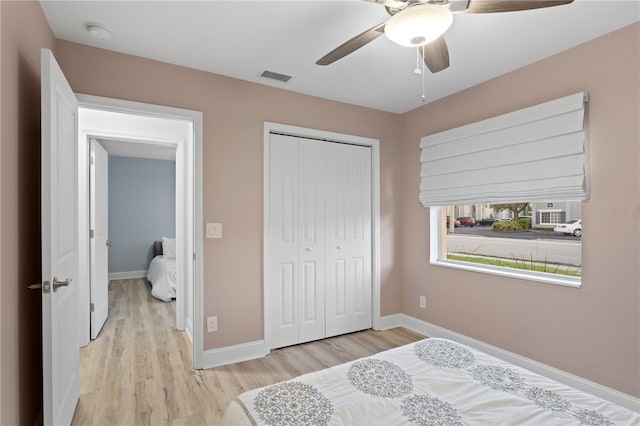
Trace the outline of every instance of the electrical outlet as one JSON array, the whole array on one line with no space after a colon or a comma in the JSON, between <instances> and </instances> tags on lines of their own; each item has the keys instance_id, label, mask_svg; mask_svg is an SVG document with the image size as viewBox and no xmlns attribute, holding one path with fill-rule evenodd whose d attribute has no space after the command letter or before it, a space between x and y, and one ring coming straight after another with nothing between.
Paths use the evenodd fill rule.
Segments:
<instances>
[{"instance_id":1,"label":"electrical outlet","mask_svg":"<svg viewBox=\"0 0 640 426\"><path fill-rule=\"evenodd\" d=\"M426 296L420 296L419 301L419 307L423 309L426 309Z\"/></svg>"},{"instance_id":2,"label":"electrical outlet","mask_svg":"<svg viewBox=\"0 0 640 426\"><path fill-rule=\"evenodd\" d=\"M206 237L207 239L214 238L222 238L222 224L220 223L207 223L206 226Z\"/></svg>"},{"instance_id":3,"label":"electrical outlet","mask_svg":"<svg viewBox=\"0 0 640 426\"><path fill-rule=\"evenodd\" d=\"M211 317L207 317L207 331L210 332L214 332L218 330L217 316L213 316Z\"/></svg>"}]
</instances>

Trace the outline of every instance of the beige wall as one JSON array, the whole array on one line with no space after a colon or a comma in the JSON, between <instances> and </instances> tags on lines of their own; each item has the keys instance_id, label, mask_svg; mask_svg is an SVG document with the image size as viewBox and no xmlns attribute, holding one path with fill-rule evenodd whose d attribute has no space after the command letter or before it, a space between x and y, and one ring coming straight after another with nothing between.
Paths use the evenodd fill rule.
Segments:
<instances>
[{"instance_id":1,"label":"beige wall","mask_svg":"<svg viewBox=\"0 0 640 426\"><path fill-rule=\"evenodd\" d=\"M400 276L398 267L399 233L399 165L401 118L397 115L330 101L159 62L58 40L56 46L56 56L74 91L83 93L198 110L204 113L203 163L204 167L204 222L221 222L224 226L224 239L204 241L204 315L218 315L219 332L205 334L205 349L214 348L263 339L262 257L263 211L263 125L266 121L376 138L381 140L382 288L382 315L399 312Z\"/></svg>"},{"instance_id":2,"label":"beige wall","mask_svg":"<svg viewBox=\"0 0 640 426\"><path fill-rule=\"evenodd\" d=\"M205 315L218 315L220 332L205 335L205 348L215 348L262 338L262 125L269 121L381 139L382 243L382 315L404 312L640 397L639 383L639 216L607 217L608 209L637 211L640 202L639 149L639 25L630 27L401 116L333 102L162 63L55 40L36 2L0 2L2 115L0 149L0 208L1 392L1 425L32 424L40 411L40 297L24 287L40 279L39 200L39 47L56 47L56 55L75 92L85 93L204 111L204 221L224 222L225 239L205 241ZM579 290L428 266L428 212L418 205L418 141L425 135L583 90L591 93L587 114L589 132L591 199L583 206L583 218L588 225L583 244L583 286ZM422 293L428 297L428 311L417 310L417 299Z\"/></svg>"},{"instance_id":3,"label":"beige wall","mask_svg":"<svg viewBox=\"0 0 640 426\"><path fill-rule=\"evenodd\" d=\"M401 265L403 286L401 311L410 315L464 334L636 396L640 396L640 325L639 302L640 218L639 131L640 109L640 24L636 24L408 113L403 116ZM429 213L418 203L419 163L419 140L423 136L567 95L581 91L590 92L590 100L586 111L588 135L590 199L583 204L582 213L586 231L582 238L583 284L579 289L537 283L438 267L429 265ZM418 309L418 295L427 295L428 311ZM609 209L633 213L622 217L608 215Z\"/></svg>"},{"instance_id":4,"label":"beige wall","mask_svg":"<svg viewBox=\"0 0 640 426\"><path fill-rule=\"evenodd\" d=\"M41 341L40 328L41 316L40 293L26 289L27 285L40 281L41 270L40 237L40 47L54 48L55 41L38 2L13 2L1 1L0 5L1 15L1 97L2 121L0 145L0 188L1 200L0 223L1 277L0 281L1 313L1 388L2 410L0 421L1 425L33 424L41 411Z\"/></svg>"}]
</instances>

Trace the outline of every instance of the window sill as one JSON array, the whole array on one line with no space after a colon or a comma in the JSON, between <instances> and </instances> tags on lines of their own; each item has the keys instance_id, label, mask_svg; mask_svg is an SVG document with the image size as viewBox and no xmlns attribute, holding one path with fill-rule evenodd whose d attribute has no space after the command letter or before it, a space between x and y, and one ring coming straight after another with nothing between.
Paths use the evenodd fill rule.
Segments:
<instances>
[{"instance_id":1,"label":"window sill","mask_svg":"<svg viewBox=\"0 0 640 426\"><path fill-rule=\"evenodd\" d=\"M432 265L468 271L501 276L532 281L577 288L581 288L581 277L561 276L554 274L530 271L524 271L488 265L479 266L465 262L449 260L433 260L430 262Z\"/></svg>"}]
</instances>

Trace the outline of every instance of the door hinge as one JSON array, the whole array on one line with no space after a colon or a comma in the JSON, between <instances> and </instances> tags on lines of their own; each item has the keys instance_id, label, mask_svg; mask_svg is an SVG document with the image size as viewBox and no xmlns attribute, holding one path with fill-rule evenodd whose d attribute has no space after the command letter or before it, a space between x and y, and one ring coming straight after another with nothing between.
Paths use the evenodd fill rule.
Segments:
<instances>
[{"instance_id":1,"label":"door hinge","mask_svg":"<svg viewBox=\"0 0 640 426\"><path fill-rule=\"evenodd\" d=\"M92 229L91 228L89 234L90 238L94 238L94 230Z\"/></svg>"},{"instance_id":2,"label":"door hinge","mask_svg":"<svg viewBox=\"0 0 640 426\"><path fill-rule=\"evenodd\" d=\"M94 165L95 163L95 158L92 154L90 157L90 165Z\"/></svg>"},{"instance_id":3,"label":"door hinge","mask_svg":"<svg viewBox=\"0 0 640 426\"><path fill-rule=\"evenodd\" d=\"M90 303L90 312L94 312L95 311L95 307L94 303Z\"/></svg>"},{"instance_id":4,"label":"door hinge","mask_svg":"<svg viewBox=\"0 0 640 426\"><path fill-rule=\"evenodd\" d=\"M196 260L196 253L193 253L193 260Z\"/></svg>"}]
</instances>

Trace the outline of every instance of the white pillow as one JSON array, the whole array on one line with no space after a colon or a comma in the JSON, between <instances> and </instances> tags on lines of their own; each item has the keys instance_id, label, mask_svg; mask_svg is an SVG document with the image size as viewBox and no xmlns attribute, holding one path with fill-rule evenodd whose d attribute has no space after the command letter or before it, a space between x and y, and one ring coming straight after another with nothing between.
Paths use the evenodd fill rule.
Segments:
<instances>
[{"instance_id":1,"label":"white pillow","mask_svg":"<svg viewBox=\"0 0 640 426\"><path fill-rule=\"evenodd\" d=\"M176 258L176 241L177 240L164 237L162 237L162 239L163 257L169 259Z\"/></svg>"}]
</instances>

